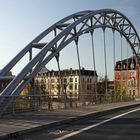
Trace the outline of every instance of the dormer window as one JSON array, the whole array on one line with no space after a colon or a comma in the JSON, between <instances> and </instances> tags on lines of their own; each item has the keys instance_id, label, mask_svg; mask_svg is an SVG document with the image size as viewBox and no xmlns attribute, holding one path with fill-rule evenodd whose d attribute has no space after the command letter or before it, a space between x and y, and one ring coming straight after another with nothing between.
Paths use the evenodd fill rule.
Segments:
<instances>
[{"instance_id":1,"label":"dormer window","mask_svg":"<svg viewBox=\"0 0 140 140\"><path fill-rule=\"evenodd\" d=\"M126 64L123 64L123 69L126 69Z\"/></svg>"},{"instance_id":2,"label":"dormer window","mask_svg":"<svg viewBox=\"0 0 140 140\"><path fill-rule=\"evenodd\" d=\"M118 65L117 68L120 69L120 65Z\"/></svg>"},{"instance_id":3,"label":"dormer window","mask_svg":"<svg viewBox=\"0 0 140 140\"><path fill-rule=\"evenodd\" d=\"M130 68L133 69L134 69L134 65L135 67L134 63L131 63Z\"/></svg>"}]
</instances>

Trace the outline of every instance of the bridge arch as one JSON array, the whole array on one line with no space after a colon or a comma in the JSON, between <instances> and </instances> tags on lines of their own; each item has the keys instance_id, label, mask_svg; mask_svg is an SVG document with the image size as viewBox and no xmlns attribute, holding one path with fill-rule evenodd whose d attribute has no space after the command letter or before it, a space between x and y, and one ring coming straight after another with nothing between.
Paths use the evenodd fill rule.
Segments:
<instances>
[{"instance_id":1,"label":"bridge arch","mask_svg":"<svg viewBox=\"0 0 140 140\"><path fill-rule=\"evenodd\" d=\"M43 67L54 57L58 58L59 56L59 52L66 46L71 42L73 41L77 42L79 37L83 34L88 33L93 33L93 31L97 28L101 28L105 31L106 28L112 28L114 32L115 31L121 32L119 33L124 36L128 42L129 43L134 55L135 55L138 60L137 53L139 53L140 44L140 40L135 28L128 18L118 11L110 9L100 9L102 10L90 11L84 11L73 14L61 20L50 27L42 33L24 48L13 60L4 67L0 74L0 76L3 76L7 74L25 54L30 53L32 49L35 45L39 45L41 40L48 35L53 32L55 34L51 41L43 45L40 52L26 65L23 69L10 83L3 91L0 95L19 95L22 90L37 74L41 69ZM13 100L9 100L8 104L7 102L7 107L10 105ZM28 79L24 80L28 75L30 72L30 76ZM0 103L4 102L4 100L1 100ZM52 52L48 55L45 55L49 53L47 52ZM59 32L57 35L57 30L59 30ZM139 60L138 63L140 64Z\"/></svg>"}]
</instances>

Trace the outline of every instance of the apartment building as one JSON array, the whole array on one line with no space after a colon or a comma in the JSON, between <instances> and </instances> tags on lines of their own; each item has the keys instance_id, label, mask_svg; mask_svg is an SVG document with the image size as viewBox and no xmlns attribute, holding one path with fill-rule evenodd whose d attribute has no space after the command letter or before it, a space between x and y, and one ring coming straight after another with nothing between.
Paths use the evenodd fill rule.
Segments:
<instances>
[{"instance_id":1,"label":"apartment building","mask_svg":"<svg viewBox=\"0 0 140 140\"><path fill-rule=\"evenodd\" d=\"M76 96L79 94L94 94L95 92L95 84L97 81L97 79L98 77L96 72L91 70L87 70L83 69L81 70L65 69L67 70L55 71L47 71L39 72L35 79L35 82L36 88L38 84L41 88L41 92L40 90L39 92L51 94L55 95L64 94L74 95Z\"/></svg>"},{"instance_id":2,"label":"apartment building","mask_svg":"<svg viewBox=\"0 0 140 140\"><path fill-rule=\"evenodd\" d=\"M123 61L118 61L116 62L115 71L115 80L116 92L119 93L125 93L127 95L132 96L134 97L139 95L139 73L136 57L130 57L130 58L122 60Z\"/></svg>"}]
</instances>

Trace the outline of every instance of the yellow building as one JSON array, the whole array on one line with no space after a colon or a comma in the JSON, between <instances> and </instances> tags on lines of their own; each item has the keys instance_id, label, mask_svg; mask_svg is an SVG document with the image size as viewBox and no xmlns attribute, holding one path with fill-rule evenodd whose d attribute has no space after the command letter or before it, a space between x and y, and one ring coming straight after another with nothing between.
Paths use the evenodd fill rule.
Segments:
<instances>
[{"instance_id":1,"label":"yellow building","mask_svg":"<svg viewBox=\"0 0 140 140\"><path fill-rule=\"evenodd\" d=\"M95 71L82 69L83 70L79 70L67 69L68 70L63 70L59 72L60 71L48 71L40 72L35 79L35 84L36 88L38 87L40 87L41 90L38 88L38 92L40 92L40 94L49 93L47 94L58 95L63 94L72 95L76 96L80 94L94 94L95 92L95 83L97 83L97 74Z\"/></svg>"}]
</instances>

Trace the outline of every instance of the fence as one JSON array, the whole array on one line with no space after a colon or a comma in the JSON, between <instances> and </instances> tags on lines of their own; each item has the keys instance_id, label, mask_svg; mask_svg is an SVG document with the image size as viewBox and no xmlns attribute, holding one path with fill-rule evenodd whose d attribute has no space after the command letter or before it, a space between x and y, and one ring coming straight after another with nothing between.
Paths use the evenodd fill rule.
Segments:
<instances>
[{"instance_id":1,"label":"fence","mask_svg":"<svg viewBox=\"0 0 140 140\"><path fill-rule=\"evenodd\" d=\"M63 94L59 95L32 95L8 96L0 96L1 100L3 98L8 100L8 98L16 98L16 99L8 109L6 113L13 113L29 111L40 111L51 110L62 109L66 109L74 107L78 107L83 106L92 105L106 103L118 102L125 101L130 101L138 99L138 96L137 98L133 96L119 96L121 95L116 96L108 94L105 95L105 94L92 95L88 94L76 95L68 94Z\"/></svg>"}]
</instances>

